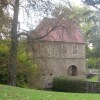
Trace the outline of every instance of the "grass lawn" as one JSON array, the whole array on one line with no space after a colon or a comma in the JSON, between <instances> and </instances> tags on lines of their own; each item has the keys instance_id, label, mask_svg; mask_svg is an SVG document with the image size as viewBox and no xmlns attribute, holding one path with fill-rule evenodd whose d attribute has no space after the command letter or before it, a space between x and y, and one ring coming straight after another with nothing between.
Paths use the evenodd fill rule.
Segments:
<instances>
[{"instance_id":1,"label":"grass lawn","mask_svg":"<svg viewBox=\"0 0 100 100\"><path fill-rule=\"evenodd\" d=\"M89 79L87 79L87 81L94 82L98 82L98 75L95 75L95 76Z\"/></svg>"},{"instance_id":2,"label":"grass lawn","mask_svg":"<svg viewBox=\"0 0 100 100\"><path fill-rule=\"evenodd\" d=\"M0 85L0 100L100 100L100 94L89 94L83 93L85 94L79 93L68 93L64 92L66 93L60 92L54 92L38 90L31 89L27 89L15 87L8 86L2 85Z\"/></svg>"}]
</instances>

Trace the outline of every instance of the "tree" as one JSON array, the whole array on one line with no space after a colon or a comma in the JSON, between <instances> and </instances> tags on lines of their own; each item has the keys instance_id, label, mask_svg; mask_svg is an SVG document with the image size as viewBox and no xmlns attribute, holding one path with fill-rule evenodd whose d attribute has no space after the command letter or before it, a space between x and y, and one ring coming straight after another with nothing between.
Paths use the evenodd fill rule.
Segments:
<instances>
[{"instance_id":1,"label":"tree","mask_svg":"<svg viewBox=\"0 0 100 100\"><path fill-rule=\"evenodd\" d=\"M81 0L88 5L91 5L92 6L100 4L100 0Z\"/></svg>"},{"instance_id":2,"label":"tree","mask_svg":"<svg viewBox=\"0 0 100 100\"><path fill-rule=\"evenodd\" d=\"M98 58L97 63L98 66L98 63L100 59L99 60L100 54L100 47L99 43L100 37L99 39L100 29L100 0L82 0L83 2L84 3L95 8L96 12L98 15L99 20L98 21L98 28L96 33L93 38L92 42L94 47L95 47L94 50L95 48L94 56L95 54L96 58ZM99 71L99 75L98 80L100 83L100 68Z\"/></svg>"},{"instance_id":3,"label":"tree","mask_svg":"<svg viewBox=\"0 0 100 100\"><path fill-rule=\"evenodd\" d=\"M88 47L90 43L89 39L91 38L89 38L91 34L92 34L96 31L97 27L98 18L97 14L93 11L90 10L89 7L83 6L85 7L77 7L71 6L71 8L64 6L58 6L60 7L56 7L53 12L54 13L52 13L54 18L60 17L64 19L69 21L69 20L73 21L72 20L76 22L78 26L79 28L80 26L80 31L81 31L85 38L86 43L86 47Z\"/></svg>"},{"instance_id":4,"label":"tree","mask_svg":"<svg viewBox=\"0 0 100 100\"><path fill-rule=\"evenodd\" d=\"M15 86L16 86L16 70L17 62L16 64L17 54L18 41L17 38L18 40L17 36L17 32L18 18L19 4L19 0L15 0L15 3L14 12L12 24L11 35L11 43L10 52L9 65L9 84Z\"/></svg>"},{"instance_id":5,"label":"tree","mask_svg":"<svg viewBox=\"0 0 100 100\"><path fill-rule=\"evenodd\" d=\"M53 16L56 17L63 17L63 19L65 19L69 21L69 20L73 20L76 21L80 28L80 31L81 29L83 36L84 34L86 45L86 56L88 60L87 59L88 67L91 68L99 68L99 63L98 65L100 53L100 39L98 27L99 27L98 20L99 22L99 16L97 12L97 11L94 10L94 11L90 9L90 8L86 6L81 8L76 7L72 7L72 5L70 9L68 7L60 6L61 7L56 7L56 8L53 12ZM93 46L93 49L90 49L90 44L94 45Z\"/></svg>"},{"instance_id":6,"label":"tree","mask_svg":"<svg viewBox=\"0 0 100 100\"><path fill-rule=\"evenodd\" d=\"M92 18L91 19L94 24L94 26L89 32L89 33L93 33L89 35L89 39L88 40L89 43L92 43L94 49L93 50L94 55L92 54L93 57L100 57L100 52L99 51L100 47L99 43L100 37L99 39L100 31L100 10L99 6L100 4L100 0L83 0L84 3L93 7L97 10L95 11L96 10L92 11L95 13L95 16Z\"/></svg>"},{"instance_id":7,"label":"tree","mask_svg":"<svg viewBox=\"0 0 100 100\"><path fill-rule=\"evenodd\" d=\"M30 33L29 35L30 31L20 32L19 34L18 30L18 26L20 26L18 22L18 18L19 12L20 9L18 8L22 7L26 10L23 11L26 11L29 18L30 13L32 13L32 10L37 11L44 12L45 14L43 15L47 14L48 10L50 11L53 7L51 2L48 0L44 1L46 0L25 0L27 1L19 0L0 0L0 5L3 7L12 6L14 11L13 12L12 24L11 27L12 25L11 30L11 44L10 48L9 61L9 68L8 66L9 74L9 84L15 86L16 86L16 80L17 70L16 72L17 65L16 60L17 62L17 54L18 42L18 38L22 35L23 35L30 39L31 40L34 38L31 38ZM52 26L54 27L49 28L51 29L46 31L48 32L45 32L44 36L39 37L35 37L33 41L36 40L34 41L44 38L46 36L57 27L58 24L56 22L56 24ZM20 3L21 1L23 5L21 7Z\"/></svg>"},{"instance_id":8,"label":"tree","mask_svg":"<svg viewBox=\"0 0 100 100\"><path fill-rule=\"evenodd\" d=\"M2 7L6 7L10 5L12 6L14 10L13 13L11 33L11 45L10 49L9 64L9 84L15 86L16 86L16 77L17 73L16 71L17 65L16 60L17 62L17 54L18 42L18 38L22 35L26 36L26 37L30 39L28 40L35 41L36 41L45 37L46 36L57 27L59 27L60 23L59 25L59 19L63 18L64 13L63 12L62 11L61 15L57 15L59 16L57 19L57 20L54 25L53 24L51 28L47 27L47 30L43 36L38 36L40 37L36 36L36 38L34 35L34 40L32 39L30 35L31 31L27 31L20 32L18 31L18 27L20 26L18 22L19 8L22 7L25 9L24 12L26 11L28 13L25 13L29 16L27 17L32 17L30 16L33 10L34 11L44 12L44 15L43 16L47 14L48 14L48 9L50 14L50 11L55 7L51 7L53 6L51 2L48 0L25 0L27 1L19 0L14 0L16 1L10 0L1 0L1 3ZM67 6L68 9L67 10L67 14L69 18L67 19L70 20L75 19L75 20L77 19L78 21L82 21L80 20L82 19L78 20L80 18L78 17L79 15L82 16L82 14L80 10L78 14L76 14L78 13L73 10L75 9L72 9L70 3L68 8ZM20 5L20 1L25 3L23 4L25 5ZM38 34L34 31L32 31L34 34ZM90 28L88 30L92 27L90 25ZM65 12L66 10L64 11Z\"/></svg>"},{"instance_id":9,"label":"tree","mask_svg":"<svg viewBox=\"0 0 100 100\"><path fill-rule=\"evenodd\" d=\"M8 11L7 13L0 5L0 35L1 39L4 37L6 37L8 36L8 32L9 34L11 30L10 31L11 26L11 22L12 20L9 14L8 15ZM2 36L3 36L3 37L2 37Z\"/></svg>"}]
</instances>

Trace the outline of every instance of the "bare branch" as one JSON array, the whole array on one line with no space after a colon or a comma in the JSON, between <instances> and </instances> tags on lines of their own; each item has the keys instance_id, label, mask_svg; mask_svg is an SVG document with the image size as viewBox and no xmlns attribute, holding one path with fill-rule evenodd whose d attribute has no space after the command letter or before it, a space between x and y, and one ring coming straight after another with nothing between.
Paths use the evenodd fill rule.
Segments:
<instances>
[{"instance_id":1,"label":"bare branch","mask_svg":"<svg viewBox=\"0 0 100 100\"><path fill-rule=\"evenodd\" d=\"M17 35L18 38L23 35L30 39L33 39L35 41L40 40L44 38L49 35L52 31L61 26L62 25L57 25L53 26L49 31L47 31L45 35L38 37L34 38L29 34L32 32L22 32L18 34Z\"/></svg>"},{"instance_id":2,"label":"bare branch","mask_svg":"<svg viewBox=\"0 0 100 100\"><path fill-rule=\"evenodd\" d=\"M8 4L10 5L14 8L15 7L13 3L9 2Z\"/></svg>"},{"instance_id":3,"label":"bare branch","mask_svg":"<svg viewBox=\"0 0 100 100\"><path fill-rule=\"evenodd\" d=\"M96 7L98 6L93 5L94 9L95 7L99 12L100 10L100 8Z\"/></svg>"},{"instance_id":4,"label":"bare branch","mask_svg":"<svg viewBox=\"0 0 100 100\"><path fill-rule=\"evenodd\" d=\"M50 33L51 32L56 28L54 27L44 35L40 37L35 38L35 40L39 40L49 35Z\"/></svg>"}]
</instances>

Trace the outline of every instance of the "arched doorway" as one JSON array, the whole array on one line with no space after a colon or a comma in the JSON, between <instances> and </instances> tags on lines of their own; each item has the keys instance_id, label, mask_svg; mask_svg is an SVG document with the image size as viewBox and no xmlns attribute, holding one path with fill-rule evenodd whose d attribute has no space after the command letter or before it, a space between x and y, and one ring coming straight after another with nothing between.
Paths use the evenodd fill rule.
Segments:
<instances>
[{"instance_id":1,"label":"arched doorway","mask_svg":"<svg viewBox=\"0 0 100 100\"><path fill-rule=\"evenodd\" d=\"M71 65L70 67L69 65L68 71L68 75L71 76L77 76L77 67L75 65Z\"/></svg>"}]
</instances>

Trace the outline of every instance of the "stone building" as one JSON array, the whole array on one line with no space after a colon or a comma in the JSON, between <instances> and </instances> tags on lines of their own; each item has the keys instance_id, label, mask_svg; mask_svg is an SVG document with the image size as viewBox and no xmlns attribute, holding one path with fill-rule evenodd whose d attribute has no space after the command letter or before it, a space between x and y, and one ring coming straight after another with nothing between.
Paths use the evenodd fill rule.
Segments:
<instances>
[{"instance_id":1,"label":"stone building","mask_svg":"<svg viewBox=\"0 0 100 100\"><path fill-rule=\"evenodd\" d=\"M83 38L75 22L73 21L68 22L66 21L61 21L63 22L58 25L60 27L54 27L56 28L49 33L51 34L49 34L40 40L35 42L34 43L34 56L36 63L40 69L40 73L39 78L37 78L38 83L39 83L41 88L47 88L52 86L52 82L54 77L57 76L75 76L84 78L85 76L86 63L85 60L85 43ZM32 34L33 37L36 37L38 32L38 36L42 36L47 33L46 29L50 30L52 25L50 25L50 22L57 23L52 20L54 19L50 19L49 24L50 28L44 28L48 26L48 19L43 19L43 20Z\"/></svg>"}]
</instances>

